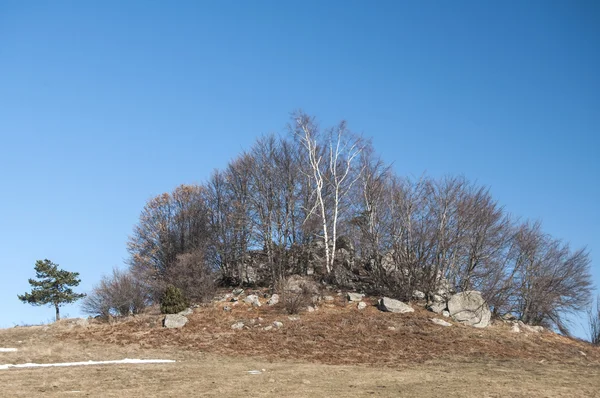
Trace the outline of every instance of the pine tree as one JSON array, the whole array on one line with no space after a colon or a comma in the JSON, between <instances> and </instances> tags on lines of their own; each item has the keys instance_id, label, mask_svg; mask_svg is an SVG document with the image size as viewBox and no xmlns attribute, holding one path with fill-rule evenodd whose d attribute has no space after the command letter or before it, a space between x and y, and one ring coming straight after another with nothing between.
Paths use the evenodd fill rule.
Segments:
<instances>
[{"instance_id":1,"label":"pine tree","mask_svg":"<svg viewBox=\"0 0 600 398\"><path fill-rule=\"evenodd\" d=\"M22 302L31 304L35 306L44 305L54 305L56 313L56 321L60 320L59 306L73 302L86 296L85 294L75 293L70 287L78 286L81 281L78 272L70 272L58 268L58 264L54 264L49 259L35 261L36 279L29 279L29 283L32 287L32 292L17 296Z\"/></svg>"}]
</instances>

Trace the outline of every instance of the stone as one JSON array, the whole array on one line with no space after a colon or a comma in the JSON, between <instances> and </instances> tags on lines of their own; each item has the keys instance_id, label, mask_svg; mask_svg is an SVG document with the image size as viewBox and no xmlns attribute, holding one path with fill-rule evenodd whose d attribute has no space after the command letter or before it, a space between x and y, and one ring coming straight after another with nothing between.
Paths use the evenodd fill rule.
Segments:
<instances>
[{"instance_id":1,"label":"stone","mask_svg":"<svg viewBox=\"0 0 600 398\"><path fill-rule=\"evenodd\" d=\"M425 299L426 296L424 292L418 290L414 290L412 296L413 298L417 300L421 300Z\"/></svg>"},{"instance_id":2,"label":"stone","mask_svg":"<svg viewBox=\"0 0 600 398\"><path fill-rule=\"evenodd\" d=\"M288 316L288 319L291 321L299 321L300 319L300 317L296 316Z\"/></svg>"},{"instance_id":3,"label":"stone","mask_svg":"<svg viewBox=\"0 0 600 398\"><path fill-rule=\"evenodd\" d=\"M362 310L366 308L367 306L367 304L366 303L361 301L362 302L359 302L357 306L358 310Z\"/></svg>"},{"instance_id":4,"label":"stone","mask_svg":"<svg viewBox=\"0 0 600 398\"><path fill-rule=\"evenodd\" d=\"M485 328L490 324L491 314L489 307L483 298L480 292L476 291L465 291L452 296L448 302L448 309L453 319L458 322L479 328Z\"/></svg>"},{"instance_id":5,"label":"stone","mask_svg":"<svg viewBox=\"0 0 600 398\"><path fill-rule=\"evenodd\" d=\"M188 321L188 320L185 316L177 314L167 314L164 319L163 324L164 327L169 328L182 328Z\"/></svg>"},{"instance_id":6,"label":"stone","mask_svg":"<svg viewBox=\"0 0 600 398\"><path fill-rule=\"evenodd\" d=\"M319 295L319 287L317 283L312 279L298 275L291 275L285 282L284 291L297 294L307 292L313 295Z\"/></svg>"},{"instance_id":7,"label":"stone","mask_svg":"<svg viewBox=\"0 0 600 398\"><path fill-rule=\"evenodd\" d=\"M448 327L452 326L452 324L443 320L436 318L431 318L430 320L434 323L441 326Z\"/></svg>"},{"instance_id":8,"label":"stone","mask_svg":"<svg viewBox=\"0 0 600 398\"><path fill-rule=\"evenodd\" d=\"M251 305L255 307L260 307L261 305L259 298L257 295L250 295L246 297L245 297L243 301L246 303Z\"/></svg>"},{"instance_id":9,"label":"stone","mask_svg":"<svg viewBox=\"0 0 600 398\"><path fill-rule=\"evenodd\" d=\"M193 314L193 309L189 308L186 309L178 313L178 315L187 316Z\"/></svg>"},{"instance_id":10,"label":"stone","mask_svg":"<svg viewBox=\"0 0 600 398\"><path fill-rule=\"evenodd\" d=\"M347 293L347 297L348 301L353 302L357 302L361 301L364 297L364 294L357 293L351 292L352 293Z\"/></svg>"},{"instance_id":11,"label":"stone","mask_svg":"<svg viewBox=\"0 0 600 398\"><path fill-rule=\"evenodd\" d=\"M335 300L336 299L332 296L328 295L323 297L323 301L327 303L333 303Z\"/></svg>"},{"instance_id":12,"label":"stone","mask_svg":"<svg viewBox=\"0 0 600 398\"><path fill-rule=\"evenodd\" d=\"M514 333L520 333L521 331L519 325L516 323L514 323L511 328L511 332Z\"/></svg>"},{"instance_id":13,"label":"stone","mask_svg":"<svg viewBox=\"0 0 600 398\"><path fill-rule=\"evenodd\" d=\"M280 298L278 294L274 294L268 299L267 304L267 305L271 306L276 304L279 303Z\"/></svg>"},{"instance_id":14,"label":"stone","mask_svg":"<svg viewBox=\"0 0 600 398\"><path fill-rule=\"evenodd\" d=\"M536 326L528 325L522 322L523 321L518 321L518 326L522 329L528 332L533 333L539 333L545 330L544 329L542 326Z\"/></svg>"},{"instance_id":15,"label":"stone","mask_svg":"<svg viewBox=\"0 0 600 398\"><path fill-rule=\"evenodd\" d=\"M389 326L387 329L391 331L395 331L397 329L393 326Z\"/></svg>"},{"instance_id":16,"label":"stone","mask_svg":"<svg viewBox=\"0 0 600 398\"><path fill-rule=\"evenodd\" d=\"M270 325L263 328L265 329L263 330L268 331L273 329L273 326Z\"/></svg>"},{"instance_id":17,"label":"stone","mask_svg":"<svg viewBox=\"0 0 600 398\"><path fill-rule=\"evenodd\" d=\"M314 312L315 310L316 309L312 306L309 306L306 308L307 312Z\"/></svg>"},{"instance_id":18,"label":"stone","mask_svg":"<svg viewBox=\"0 0 600 398\"><path fill-rule=\"evenodd\" d=\"M232 293L234 296L238 296L244 293L244 289L240 288L235 288L237 289L233 289Z\"/></svg>"},{"instance_id":19,"label":"stone","mask_svg":"<svg viewBox=\"0 0 600 398\"><path fill-rule=\"evenodd\" d=\"M430 303L427 307L428 310L433 312L437 314L441 314L446 308L446 303L436 302Z\"/></svg>"},{"instance_id":20,"label":"stone","mask_svg":"<svg viewBox=\"0 0 600 398\"><path fill-rule=\"evenodd\" d=\"M225 312L230 312L232 310L230 306L224 306L223 309Z\"/></svg>"},{"instance_id":21,"label":"stone","mask_svg":"<svg viewBox=\"0 0 600 398\"><path fill-rule=\"evenodd\" d=\"M385 297L384 297L379 300L378 308L382 311L386 312L399 313L405 313L414 312L414 309L409 305L397 300Z\"/></svg>"},{"instance_id":22,"label":"stone","mask_svg":"<svg viewBox=\"0 0 600 398\"><path fill-rule=\"evenodd\" d=\"M242 322L236 322L230 327L235 330L240 330L244 328L245 324Z\"/></svg>"},{"instance_id":23,"label":"stone","mask_svg":"<svg viewBox=\"0 0 600 398\"><path fill-rule=\"evenodd\" d=\"M274 328L278 329L282 327L283 327L283 323L279 321L274 321L272 325Z\"/></svg>"},{"instance_id":24,"label":"stone","mask_svg":"<svg viewBox=\"0 0 600 398\"><path fill-rule=\"evenodd\" d=\"M442 295L436 294L435 293L432 297L433 302L440 303L444 302L445 300Z\"/></svg>"},{"instance_id":25,"label":"stone","mask_svg":"<svg viewBox=\"0 0 600 398\"><path fill-rule=\"evenodd\" d=\"M517 320L517 318L514 314L510 313L508 313L501 316L501 319L505 321L513 321Z\"/></svg>"},{"instance_id":26,"label":"stone","mask_svg":"<svg viewBox=\"0 0 600 398\"><path fill-rule=\"evenodd\" d=\"M443 312L442 310L442 315L445 317L450 317L450 315L449 311L445 310Z\"/></svg>"}]
</instances>

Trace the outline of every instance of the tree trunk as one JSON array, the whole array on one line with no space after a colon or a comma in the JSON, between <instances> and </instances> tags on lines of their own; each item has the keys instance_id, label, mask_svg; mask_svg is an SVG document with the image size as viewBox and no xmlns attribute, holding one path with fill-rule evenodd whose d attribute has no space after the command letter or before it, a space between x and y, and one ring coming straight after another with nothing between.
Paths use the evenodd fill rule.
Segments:
<instances>
[{"instance_id":1,"label":"tree trunk","mask_svg":"<svg viewBox=\"0 0 600 398\"><path fill-rule=\"evenodd\" d=\"M60 320L60 316L59 307L58 303L53 304L55 305L56 317L56 321L59 321Z\"/></svg>"}]
</instances>

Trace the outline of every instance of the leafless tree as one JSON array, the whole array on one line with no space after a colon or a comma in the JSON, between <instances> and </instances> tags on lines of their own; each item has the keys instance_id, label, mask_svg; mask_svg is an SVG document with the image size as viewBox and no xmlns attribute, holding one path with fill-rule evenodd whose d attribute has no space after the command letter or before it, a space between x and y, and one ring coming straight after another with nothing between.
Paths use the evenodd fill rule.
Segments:
<instances>
[{"instance_id":1,"label":"leafless tree","mask_svg":"<svg viewBox=\"0 0 600 398\"><path fill-rule=\"evenodd\" d=\"M593 345L600 345L600 294L596 299L595 304L593 301L587 310L588 322L588 330L590 341Z\"/></svg>"}]
</instances>

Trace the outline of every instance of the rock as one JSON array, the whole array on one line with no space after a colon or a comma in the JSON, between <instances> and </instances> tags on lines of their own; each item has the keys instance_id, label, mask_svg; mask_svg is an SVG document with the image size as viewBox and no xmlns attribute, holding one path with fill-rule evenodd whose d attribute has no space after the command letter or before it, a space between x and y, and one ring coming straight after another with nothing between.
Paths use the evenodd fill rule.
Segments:
<instances>
[{"instance_id":1,"label":"rock","mask_svg":"<svg viewBox=\"0 0 600 398\"><path fill-rule=\"evenodd\" d=\"M277 329L281 328L282 326L283 328L283 323L279 321L274 321L276 322L273 322L272 326Z\"/></svg>"},{"instance_id":2,"label":"rock","mask_svg":"<svg viewBox=\"0 0 600 398\"><path fill-rule=\"evenodd\" d=\"M358 310L362 310L366 308L367 306L367 304L366 303L361 301L362 302L359 302L357 306Z\"/></svg>"},{"instance_id":3,"label":"rock","mask_svg":"<svg viewBox=\"0 0 600 398\"><path fill-rule=\"evenodd\" d=\"M332 296L327 295L329 296L323 296L323 301L327 303L333 303L335 300L336 299Z\"/></svg>"},{"instance_id":4,"label":"rock","mask_svg":"<svg viewBox=\"0 0 600 398\"><path fill-rule=\"evenodd\" d=\"M307 312L314 312L315 310L316 309L312 306L309 306L306 308Z\"/></svg>"},{"instance_id":5,"label":"rock","mask_svg":"<svg viewBox=\"0 0 600 398\"><path fill-rule=\"evenodd\" d=\"M298 275L292 275L285 281L284 290L291 293L300 294L304 292L307 292L313 295L319 295L319 287L317 283L312 279Z\"/></svg>"},{"instance_id":6,"label":"rock","mask_svg":"<svg viewBox=\"0 0 600 398\"><path fill-rule=\"evenodd\" d=\"M379 300L379 304L378 306L380 310L386 312L401 313L405 313L414 312L414 309L409 305L397 300L385 297Z\"/></svg>"},{"instance_id":7,"label":"rock","mask_svg":"<svg viewBox=\"0 0 600 398\"><path fill-rule=\"evenodd\" d=\"M273 326L270 325L263 328L265 329L263 330L268 331L273 329Z\"/></svg>"},{"instance_id":8,"label":"rock","mask_svg":"<svg viewBox=\"0 0 600 398\"><path fill-rule=\"evenodd\" d=\"M182 328L188 321L188 320L185 316L177 314L167 314L164 319L163 324L164 327L169 328Z\"/></svg>"},{"instance_id":9,"label":"rock","mask_svg":"<svg viewBox=\"0 0 600 398\"><path fill-rule=\"evenodd\" d=\"M487 304L483 298L480 292L474 291L465 291L452 296L448 302L448 309L453 319L458 322L480 328L488 327L491 317L491 313Z\"/></svg>"},{"instance_id":10,"label":"rock","mask_svg":"<svg viewBox=\"0 0 600 398\"><path fill-rule=\"evenodd\" d=\"M299 321L300 319L300 317L296 316L288 316L288 319L291 321Z\"/></svg>"},{"instance_id":11,"label":"rock","mask_svg":"<svg viewBox=\"0 0 600 398\"><path fill-rule=\"evenodd\" d=\"M267 305L271 306L276 304L279 303L279 295L277 294L273 294L269 299L267 302Z\"/></svg>"},{"instance_id":12,"label":"rock","mask_svg":"<svg viewBox=\"0 0 600 398\"><path fill-rule=\"evenodd\" d=\"M441 326L448 327L452 326L452 324L443 320L436 318L431 318L430 320L434 323Z\"/></svg>"},{"instance_id":13,"label":"rock","mask_svg":"<svg viewBox=\"0 0 600 398\"><path fill-rule=\"evenodd\" d=\"M434 302L427 306L427 309L437 314L441 314L446 308L446 303L436 302Z\"/></svg>"},{"instance_id":14,"label":"rock","mask_svg":"<svg viewBox=\"0 0 600 398\"><path fill-rule=\"evenodd\" d=\"M443 312L442 310L442 315L445 317L450 317L450 315L449 311L445 310Z\"/></svg>"},{"instance_id":15,"label":"rock","mask_svg":"<svg viewBox=\"0 0 600 398\"><path fill-rule=\"evenodd\" d=\"M536 326L528 325L522 322L523 321L518 321L518 326L522 329L528 332L535 333L539 333L545 330L544 329L542 326Z\"/></svg>"},{"instance_id":16,"label":"rock","mask_svg":"<svg viewBox=\"0 0 600 398\"><path fill-rule=\"evenodd\" d=\"M348 301L353 302L357 302L361 301L364 297L364 294L357 293L351 292L352 293L347 293L347 297Z\"/></svg>"},{"instance_id":17,"label":"rock","mask_svg":"<svg viewBox=\"0 0 600 398\"><path fill-rule=\"evenodd\" d=\"M511 332L514 333L520 333L521 331L519 325L516 323L514 323L511 328Z\"/></svg>"},{"instance_id":18,"label":"rock","mask_svg":"<svg viewBox=\"0 0 600 398\"><path fill-rule=\"evenodd\" d=\"M432 297L433 302L437 303L441 303L446 301L442 296L438 294L434 294Z\"/></svg>"},{"instance_id":19,"label":"rock","mask_svg":"<svg viewBox=\"0 0 600 398\"><path fill-rule=\"evenodd\" d=\"M257 321L260 323L264 322L264 319L261 317L259 317L258 316Z\"/></svg>"},{"instance_id":20,"label":"rock","mask_svg":"<svg viewBox=\"0 0 600 398\"><path fill-rule=\"evenodd\" d=\"M243 329L245 325L244 324L243 322L236 322L230 327L235 330L239 330Z\"/></svg>"},{"instance_id":21,"label":"rock","mask_svg":"<svg viewBox=\"0 0 600 398\"><path fill-rule=\"evenodd\" d=\"M229 306L224 306L223 309L225 312L229 312L231 311L231 307Z\"/></svg>"},{"instance_id":22,"label":"rock","mask_svg":"<svg viewBox=\"0 0 600 398\"><path fill-rule=\"evenodd\" d=\"M234 296L238 296L244 293L244 289L240 288L235 288L237 289L233 289L232 293Z\"/></svg>"},{"instance_id":23,"label":"rock","mask_svg":"<svg viewBox=\"0 0 600 398\"><path fill-rule=\"evenodd\" d=\"M397 329L393 326L389 326L387 329L391 331L395 331Z\"/></svg>"},{"instance_id":24,"label":"rock","mask_svg":"<svg viewBox=\"0 0 600 398\"><path fill-rule=\"evenodd\" d=\"M425 299L426 295L422 291L416 290L414 290L412 296L414 299L421 300Z\"/></svg>"},{"instance_id":25,"label":"rock","mask_svg":"<svg viewBox=\"0 0 600 398\"><path fill-rule=\"evenodd\" d=\"M246 303L251 305L255 307L260 307L261 305L259 298L257 295L250 295L246 297L245 297L243 301Z\"/></svg>"},{"instance_id":26,"label":"rock","mask_svg":"<svg viewBox=\"0 0 600 398\"><path fill-rule=\"evenodd\" d=\"M178 315L187 316L193 314L193 309L189 308L186 309L178 313Z\"/></svg>"}]
</instances>

